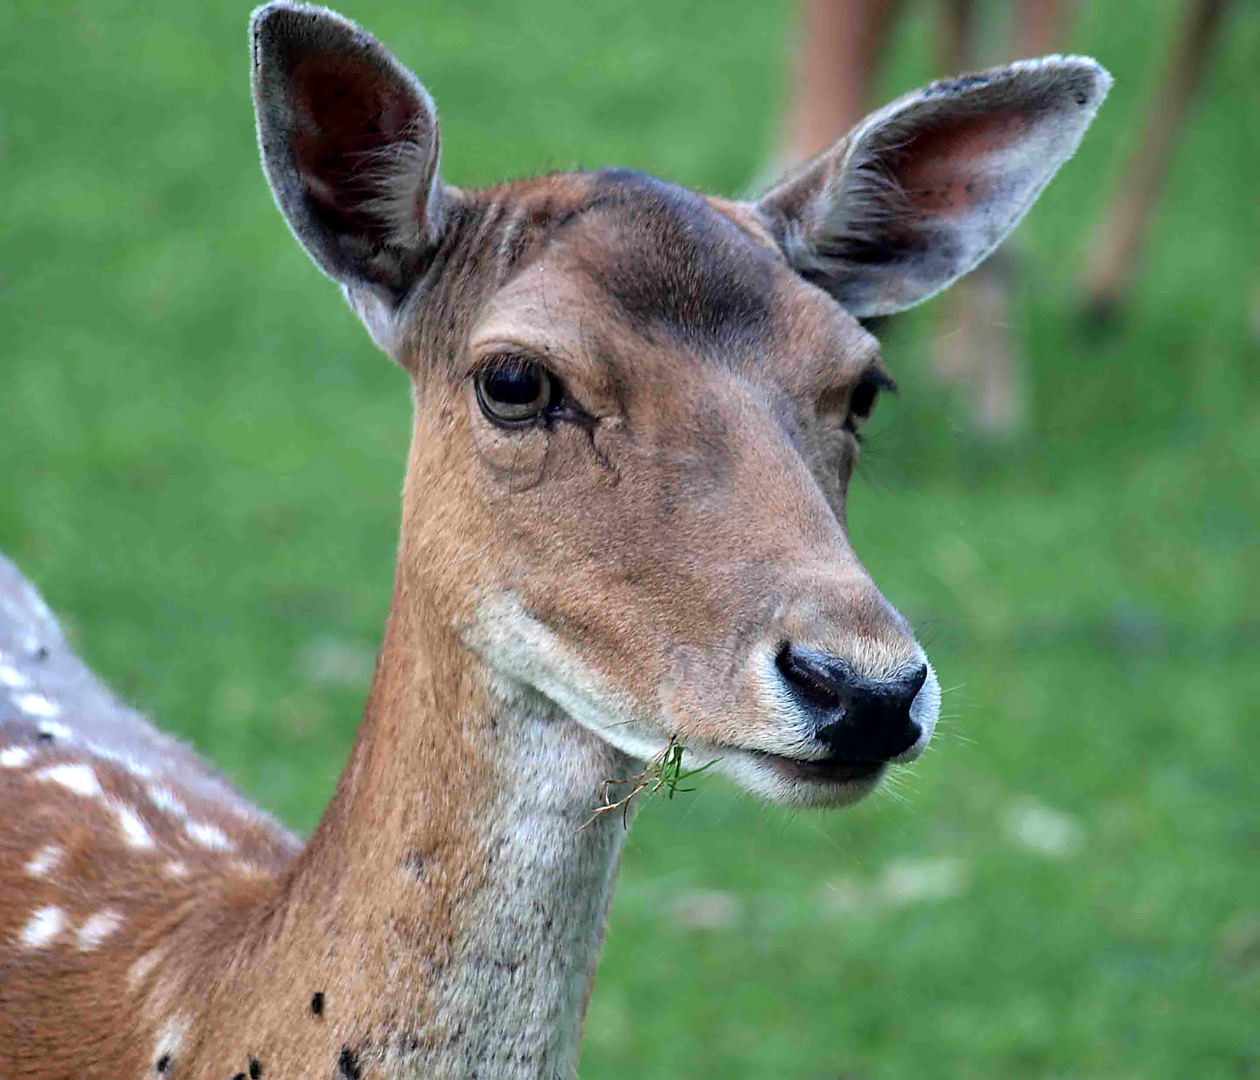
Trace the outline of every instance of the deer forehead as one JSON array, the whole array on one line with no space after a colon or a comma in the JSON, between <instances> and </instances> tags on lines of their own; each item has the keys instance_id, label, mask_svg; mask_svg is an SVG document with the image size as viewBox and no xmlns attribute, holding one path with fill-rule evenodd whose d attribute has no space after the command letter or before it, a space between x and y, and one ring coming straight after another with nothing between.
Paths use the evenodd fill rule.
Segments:
<instances>
[{"instance_id":1,"label":"deer forehead","mask_svg":"<svg viewBox=\"0 0 1260 1080\"><path fill-rule=\"evenodd\" d=\"M486 246L522 252L517 263L506 270L504 283L490 295L472 328L469 355L474 364L489 353L518 349L553 358L565 374L591 382L593 393L613 396L621 386L663 371L674 380L693 382L709 371L731 371L775 384L795 396L815 394L855 380L877 353L877 343L830 296L802 280L789 266L754 214L737 204L709 198L655 178L625 170L608 170L577 186L572 176L554 178L571 199L553 200L546 210L552 218L527 249L512 235L539 218L537 206L524 205L502 213L502 235Z\"/></svg>"}]
</instances>

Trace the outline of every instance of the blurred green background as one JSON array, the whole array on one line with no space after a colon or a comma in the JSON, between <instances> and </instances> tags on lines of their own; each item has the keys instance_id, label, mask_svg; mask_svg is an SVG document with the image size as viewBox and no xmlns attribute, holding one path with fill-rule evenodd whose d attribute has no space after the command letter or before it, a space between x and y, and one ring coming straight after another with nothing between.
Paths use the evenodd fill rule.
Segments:
<instances>
[{"instance_id":1,"label":"blurred green background","mask_svg":"<svg viewBox=\"0 0 1260 1080\"><path fill-rule=\"evenodd\" d=\"M849 509L856 547L890 598L917 623L947 689L944 726L933 751L889 790L845 814L794 814L758 805L711 779L696 794L647 806L631 836L583 1051L582 1076L890 1080L913 1077L1260 1078L1260 613L1260 352L1248 324L1247 288L1260 274L1260 7L1245 5L1231 15L1156 219L1133 307L1112 335L1082 330L1074 287L1086 241L1137 132L1176 21L1172 0L1083 4L1067 45L1100 58L1118 80L1085 144L1023 226L1017 327L1031 353L1032 426L1025 437L998 446L970 435L964 404L928 378L933 304L892 326L885 353L904 390L881 408ZM0 181L0 546L43 588L90 662L125 696L192 741L262 803L302 830L315 823L351 741L388 598L409 407L405 377L383 358L287 234L258 170L253 142L243 4L8 0L0 10L4 161ZM417 3L359 0L345 8L418 70L442 109L445 177L460 185L582 165L629 164L708 190L737 193L770 155L783 99L791 5L682 0ZM889 96L931 79L934 27L925 10L904 25L885 83Z\"/></svg>"}]
</instances>

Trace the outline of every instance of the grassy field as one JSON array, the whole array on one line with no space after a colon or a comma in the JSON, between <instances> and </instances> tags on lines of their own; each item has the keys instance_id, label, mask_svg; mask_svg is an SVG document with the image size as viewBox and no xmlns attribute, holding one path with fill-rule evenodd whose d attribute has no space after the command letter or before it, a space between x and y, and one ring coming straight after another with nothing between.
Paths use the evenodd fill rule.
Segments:
<instances>
[{"instance_id":1,"label":"grassy field","mask_svg":"<svg viewBox=\"0 0 1260 1080\"><path fill-rule=\"evenodd\" d=\"M1209 1080L1260 1076L1260 349L1247 329L1247 284L1260 279L1260 8L1235 11L1161 208L1133 309L1117 334L1093 338L1077 327L1072 286L1089 230L1110 190L1175 21L1172 0L1142 6L1083 2L1070 48L1100 57L1118 81L1085 145L1023 227L1020 315L1034 369L1032 431L998 450L967 434L963 409L926 377L934 311L922 308L893 328L885 352L904 393L882 410L849 510L856 547L890 598L920 625L948 693L940 742L893 790L846 814L789 814L751 802L718 781L641 814L629 845L585 1042L583 1077L844 1080L1017 1077ZM0 11L4 163L0 183L0 547L38 581L89 659L121 693L191 740L261 802L303 830L316 822L354 731L388 595L409 404L403 375L383 359L287 234L255 163L242 4L10 0ZM445 176L465 185L556 168L625 163L713 191L738 191L770 151L781 95L790 6L718 2L393 4L360 0L348 9L420 72L442 109ZM886 81L891 94L931 77L931 24L908 25Z\"/></svg>"}]
</instances>

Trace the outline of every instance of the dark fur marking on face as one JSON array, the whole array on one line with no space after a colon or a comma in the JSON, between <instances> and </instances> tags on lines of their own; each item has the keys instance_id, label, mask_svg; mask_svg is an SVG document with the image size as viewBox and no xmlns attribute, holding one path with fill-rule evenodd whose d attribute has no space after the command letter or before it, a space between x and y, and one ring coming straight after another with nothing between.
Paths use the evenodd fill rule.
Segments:
<instances>
[{"instance_id":1,"label":"dark fur marking on face","mask_svg":"<svg viewBox=\"0 0 1260 1080\"><path fill-rule=\"evenodd\" d=\"M317 1017L322 1015L324 1008L324 996L323 992L315 992L311 998L310 1007L310 1012Z\"/></svg>"},{"instance_id":2,"label":"dark fur marking on face","mask_svg":"<svg viewBox=\"0 0 1260 1080\"><path fill-rule=\"evenodd\" d=\"M232 1080L246 1080L246 1073L240 1072L233 1076Z\"/></svg>"},{"instance_id":3,"label":"dark fur marking on face","mask_svg":"<svg viewBox=\"0 0 1260 1080\"><path fill-rule=\"evenodd\" d=\"M160 1074L164 1074L170 1066L171 1060L171 1056L168 1052L160 1056L155 1063L155 1069Z\"/></svg>"},{"instance_id":4,"label":"dark fur marking on face","mask_svg":"<svg viewBox=\"0 0 1260 1080\"><path fill-rule=\"evenodd\" d=\"M54 736L52 732L48 731L41 731L38 735L38 741L43 742L50 742L54 741Z\"/></svg>"},{"instance_id":5,"label":"dark fur marking on face","mask_svg":"<svg viewBox=\"0 0 1260 1080\"><path fill-rule=\"evenodd\" d=\"M249 1074L250 1080L260 1080L262 1073L262 1067L260 1061L255 1058L251 1058L249 1065Z\"/></svg>"},{"instance_id":6,"label":"dark fur marking on face","mask_svg":"<svg viewBox=\"0 0 1260 1080\"><path fill-rule=\"evenodd\" d=\"M696 193L631 170L611 169L596 173L596 195L586 213L597 213L614 222L620 238L615 255L602 259L593 254L584 259L584 267L641 332L664 332L674 339L757 343L768 334L773 298L773 255L759 247L748 235Z\"/></svg>"},{"instance_id":7,"label":"dark fur marking on face","mask_svg":"<svg viewBox=\"0 0 1260 1080\"><path fill-rule=\"evenodd\" d=\"M343 1047L339 1056L338 1065L341 1075L350 1080L361 1080L361 1071L357 1055L347 1047Z\"/></svg>"}]
</instances>

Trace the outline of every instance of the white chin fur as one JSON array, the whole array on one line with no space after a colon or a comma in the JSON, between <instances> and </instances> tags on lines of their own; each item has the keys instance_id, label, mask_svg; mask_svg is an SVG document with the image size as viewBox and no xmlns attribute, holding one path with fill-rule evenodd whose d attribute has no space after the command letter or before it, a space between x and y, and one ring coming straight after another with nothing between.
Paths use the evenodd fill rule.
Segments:
<instances>
[{"instance_id":1,"label":"white chin fur","mask_svg":"<svg viewBox=\"0 0 1260 1080\"><path fill-rule=\"evenodd\" d=\"M883 772L862 780L839 781L826 781L787 777L766 759L741 751L728 751L714 768L752 794L774 803L811 807L840 807L853 804L872 792L882 780Z\"/></svg>"}]
</instances>

